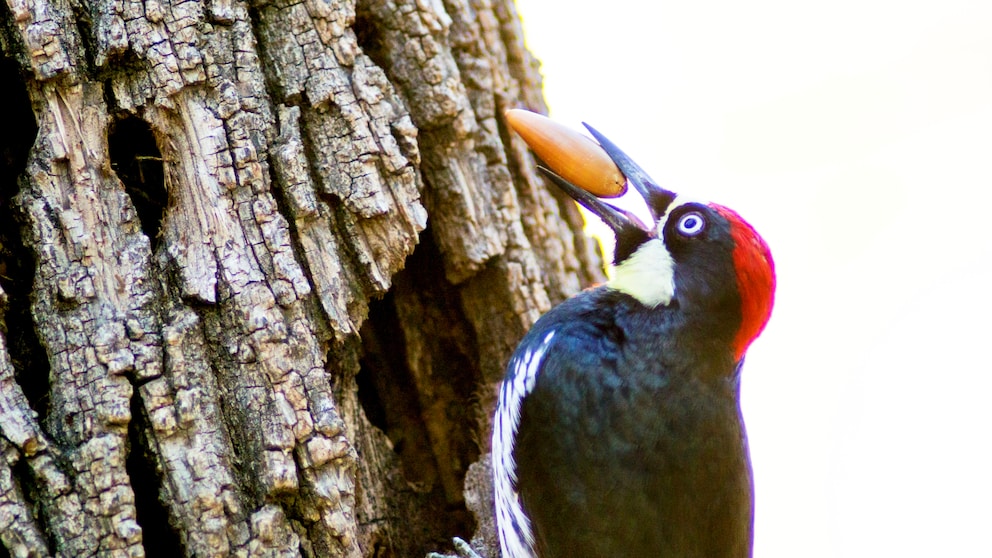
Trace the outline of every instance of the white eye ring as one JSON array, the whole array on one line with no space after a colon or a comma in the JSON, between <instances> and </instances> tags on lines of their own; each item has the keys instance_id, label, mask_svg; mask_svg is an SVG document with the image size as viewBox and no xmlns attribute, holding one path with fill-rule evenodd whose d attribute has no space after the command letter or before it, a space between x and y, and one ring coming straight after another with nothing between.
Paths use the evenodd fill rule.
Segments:
<instances>
[{"instance_id":1,"label":"white eye ring","mask_svg":"<svg viewBox=\"0 0 992 558\"><path fill-rule=\"evenodd\" d=\"M690 237L698 235L704 230L706 222L702 214L694 211L686 214L680 217L676 227L678 232L684 236Z\"/></svg>"}]
</instances>

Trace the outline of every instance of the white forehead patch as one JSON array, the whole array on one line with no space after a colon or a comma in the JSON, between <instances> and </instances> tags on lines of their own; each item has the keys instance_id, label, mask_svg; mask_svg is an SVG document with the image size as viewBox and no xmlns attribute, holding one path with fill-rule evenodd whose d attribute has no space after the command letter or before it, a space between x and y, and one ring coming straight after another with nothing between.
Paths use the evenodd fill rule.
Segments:
<instances>
[{"instance_id":1,"label":"white forehead patch","mask_svg":"<svg viewBox=\"0 0 992 558\"><path fill-rule=\"evenodd\" d=\"M674 209L690 203L704 203L684 196L677 196L669 206L666 212L655 225L654 231L656 236L641 245L636 251L614 268L614 276L607 284L608 288L628 294L646 306L653 308L662 305L668 305L675 296L675 263L663 240L663 232L669 217Z\"/></svg>"},{"instance_id":2,"label":"white forehead patch","mask_svg":"<svg viewBox=\"0 0 992 558\"><path fill-rule=\"evenodd\" d=\"M665 214L659 219L654 228L656 234L659 239L663 238L663 230L667 223L669 217L674 210L685 205L693 203L706 206L709 203L696 199L681 195L678 195L669 205Z\"/></svg>"}]
</instances>

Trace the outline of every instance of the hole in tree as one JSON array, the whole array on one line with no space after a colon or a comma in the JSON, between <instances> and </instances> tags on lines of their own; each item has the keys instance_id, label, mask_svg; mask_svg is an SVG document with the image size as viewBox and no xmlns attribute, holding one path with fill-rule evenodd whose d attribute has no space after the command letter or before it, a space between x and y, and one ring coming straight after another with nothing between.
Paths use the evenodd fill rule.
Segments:
<instances>
[{"instance_id":1,"label":"hole in tree","mask_svg":"<svg viewBox=\"0 0 992 558\"><path fill-rule=\"evenodd\" d=\"M15 60L0 58L0 101L0 106L4 107L4 133L0 135L0 283L7 296L7 307L1 319L15 376L31 407L43 423L48 413L50 381L48 357L37 337L30 309L30 295L34 280L35 264L33 252L24 245L21 233L24 218L13 201L19 190L18 177L25 171L30 150L38 133L38 129L24 79Z\"/></svg>"},{"instance_id":2,"label":"hole in tree","mask_svg":"<svg viewBox=\"0 0 992 558\"><path fill-rule=\"evenodd\" d=\"M37 518L39 530L43 533L52 533L49 523L50 514L48 508L52 503L42 499L44 497L38 493L36 477L25 459L21 457L11 467L11 479L20 489L25 505ZM49 554L54 555L51 537L47 541ZM0 543L0 550L5 549Z\"/></svg>"},{"instance_id":3,"label":"hole in tree","mask_svg":"<svg viewBox=\"0 0 992 558\"><path fill-rule=\"evenodd\" d=\"M436 475L436 468L431 448L428 441L415 387L406 364L406 354L403 335L396 313L393 293L389 292L380 300L370 303L369 316L362 328L363 356L360 361L361 368L356 378L359 399L370 422L387 434L393 444L394 450L402 459L406 476L413 482L431 482Z\"/></svg>"},{"instance_id":4,"label":"hole in tree","mask_svg":"<svg viewBox=\"0 0 992 558\"><path fill-rule=\"evenodd\" d=\"M156 457L152 452L146 433L150 425L136 388L130 403L132 417L128 427L129 450L125 465L129 476L134 496L137 521L142 529L142 536L145 553L148 558L169 558L177 556L185 556L180 537L169 521L168 511L160 498L162 478L156 468Z\"/></svg>"},{"instance_id":5,"label":"hole in tree","mask_svg":"<svg viewBox=\"0 0 992 558\"><path fill-rule=\"evenodd\" d=\"M473 395L478 379L477 352L469 323L460 310L458 291L445 280L438 250L428 229L422 233L420 245L407 260L405 270L395 275L393 288L383 299L370 303L369 316L361 330L363 353L357 378L359 400L369 420L385 432L401 461L406 481L419 488L420 531L410 534L420 539L391 550L398 555L416 555L449 545L451 536L470 537L474 529L474 520L464 505L462 493L465 471L480 456L474 430L477 423ZM429 383L430 396L421 396L408 362L409 357L405 330L417 330L418 339L416 360L421 363L422 383ZM443 443L433 445L429 432L443 439ZM402 324L401 319L416 320L415 324Z\"/></svg>"},{"instance_id":6,"label":"hole in tree","mask_svg":"<svg viewBox=\"0 0 992 558\"><path fill-rule=\"evenodd\" d=\"M129 115L115 121L111 127L109 137L109 151L112 167L123 184L134 205L144 233L149 239L152 251L155 251L158 245L161 224L168 200L168 194L165 188L162 157L155 140L151 127L142 119Z\"/></svg>"},{"instance_id":7,"label":"hole in tree","mask_svg":"<svg viewBox=\"0 0 992 558\"><path fill-rule=\"evenodd\" d=\"M386 50L385 45L380 35L380 29L373 17L363 7L362 3L359 3L356 9L355 21L352 27L356 35L356 40L363 52L379 67L388 72L390 66L388 63L388 54Z\"/></svg>"}]
</instances>

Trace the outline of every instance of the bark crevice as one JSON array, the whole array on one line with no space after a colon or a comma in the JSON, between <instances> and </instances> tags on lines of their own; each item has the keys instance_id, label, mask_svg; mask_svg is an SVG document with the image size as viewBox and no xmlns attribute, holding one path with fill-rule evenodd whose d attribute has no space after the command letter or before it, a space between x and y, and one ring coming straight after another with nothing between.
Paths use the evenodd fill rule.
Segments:
<instances>
[{"instance_id":1,"label":"bark crevice","mask_svg":"<svg viewBox=\"0 0 992 558\"><path fill-rule=\"evenodd\" d=\"M446 535L468 537L474 530L474 520L465 505L463 490L466 468L481 455L478 441L472 431L455 425L475 422L480 411L474 393L479 379L469 371L478 369L475 338L467 333L469 325L457 302L457 289L446 280L439 253L428 228L404 270L396 275L393 288L380 300L371 302L369 316L361 331L362 347L361 368L356 377L359 400L371 423L382 430L390 440L390 447L400 460L404 479L420 496L427 512L437 518L432 533L425 531L418 547L428 549L427 542L443 542Z\"/></svg>"},{"instance_id":2,"label":"bark crevice","mask_svg":"<svg viewBox=\"0 0 992 558\"><path fill-rule=\"evenodd\" d=\"M126 116L114 120L110 128L108 143L111 166L123 184L125 191L130 197L141 224L142 230L149 240L152 252L156 250L160 240L162 223L168 203L168 194L165 188L162 157L157 145L154 134L149 124L135 116Z\"/></svg>"},{"instance_id":3,"label":"bark crevice","mask_svg":"<svg viewBox=\"0 0 992 558\"><path fill-rule=\"evenodd\" d=\"M131 421L128 426L128 454L124 464L134 493L136 520L142 531L142 547L147 558L171 558L185 555L181 539L175 527L171 524L167 505L162 502L162 478L158 471L157 455L151 446L147 436L147 429L151 427L141 398L136 389L131 401Z\"/></svg>"},{"instance_id":4,"label":"bark crevice","mask_svg":"<svg viewBox=\"0 0 992 558\"><path fill-rule=\"evenodd\" d=\"M48 414L50 383L50 368L47 355L38 338L30 311L30 295L35 278L35 263L33 253L24 243L22 235L23 217L13 200L19 190L19 177L26 169L29 153L38 131L29 96L19 68L11 58L0 58L0 102L0 106L4 107L4 133L0 135L0 289L0 324L5 335L15 380L21 388L30 406L37 414L39 422L44 422Z\"/></svg>"}]
</instances>

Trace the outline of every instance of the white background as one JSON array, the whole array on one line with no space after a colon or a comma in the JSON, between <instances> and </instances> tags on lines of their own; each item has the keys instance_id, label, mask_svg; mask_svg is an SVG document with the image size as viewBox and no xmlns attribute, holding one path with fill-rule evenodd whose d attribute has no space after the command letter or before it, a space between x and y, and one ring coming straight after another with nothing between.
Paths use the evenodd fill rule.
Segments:
<instances>
[{"instance_id":1,"label":"white background","mask_svg":"<svg viewBox=\"0 0 992 558\"><path fill-rule=\"evenodd\" d=\"M992 2L851 0L827 2L684 2L519 0L529 46L541 60L552 117L576 128L585 120L610 137L666 187L733 207L763 234L776 258L779 286L772 322L750 351L744 373L743 402L756 478L755 557L992 557L992 217Z\"/></svg>"}]
</instances>

